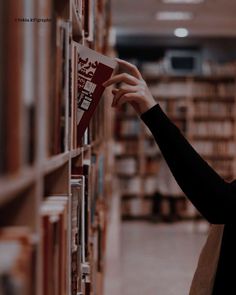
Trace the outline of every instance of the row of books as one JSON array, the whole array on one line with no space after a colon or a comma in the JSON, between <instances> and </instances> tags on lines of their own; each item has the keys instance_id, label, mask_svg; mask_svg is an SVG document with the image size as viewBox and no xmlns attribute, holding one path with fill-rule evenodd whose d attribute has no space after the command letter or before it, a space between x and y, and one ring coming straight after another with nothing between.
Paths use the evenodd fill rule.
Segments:
<instances>
[{"instance_id":1,"label":"row of books","mask_svg":"<svg viewBox=\"0 0 236 295\"><path fill-rule=\"evenodd\" d=\"M235 92L235 88L234 83L220 83L214 84L207 81L200 82L196 81L191 83L187 81L172 81L171 83L167 81L163 81L155 84L151 84L150 87L152 94L157 97L213 97L211 96L220 97L225 97L234 96Z\"/></svg>"},{"instance_id":2,"label":"row of books","mask_svg":"<svg viewBox=\"0 0 236 295\"><path fill-rule=\"evenodd\" d=\"M49 68L50 75L55 76L55 80L50 84L50 99L47 100L47 112L45 115L47 130L44 131L47 135L47 148L49 156L54 155L68 151L71 147L76 148L81 144L81 140L84 135L82 142L87 142L94 140L94 134L98 134L98 131L103 129L100 125L104 114L102 113L103 107L97 113L96 122L90 129L90 133L84 134L89 125L90 120L98 104L104 88L101 84L109 78L116 64L114 60L97 53L72 41L72 58L70 61L70 45L69 41L70 31L70 24L66 21L59 18L52 25L52 46L50 53L52 57ZM0 101L1 110L0 129L0 174L15 172L19 169L21 165L31 165L34 161L35 155L36 113L35 109L36 105L33 92L36 86L32 80L31 88L28 88L22 99L20 90L12 99L8 90L2 93ZM23 65L23 73L32 74L30 79L34 79L35 69L32 69L33 63L29 65L27 63ZM24 38L26 33L24 31L20 36ZM3 101L4 95L10 98ZM74 133L70 136L71 128ZM73 126L75 120L77 125ZM15 62L15 67L19 63ZM6 67L10 66L7 62ZM11 157L7 156L11 153Z\"/></svg>"},{"instance_id":3,"label":"row of books","mask_svg":"<svg viewBox=\"0 0 236 295\"><path fill-rule=\"evenodd\" d=\"M235 77L236 71L236 66L235 62L230 62L221 64L217 62L205 60L206 61L203 61L201 66L202 74L202 75L207 76L230 76ZM156 76L166 75L170 74L169 71L168 61L165 59L161 59L161 60L154 62L143 62L142 65L142 70L143 74Z\"/></svg>"},{"instance_id":4,"label":"row of books","mask_svg":"<svg viewBox=\"0 0 236 295\"><path fill-rule=\"evenodd\" d=\"M195 101L194 104L194 113L198 116L212 116L221 118L222 117L226 117L230 118L234 116L233 105L234 102L231 101L227 102L222 102L224 101L219 102L215 101L206 101L208 102L202 101Z\"/></svg>"},{"instance_id":5,"label":"row of books","mask_svg":"<svg viewBox=\"0 0 236 295\"><path fill-rule=\"evenodd\" d=\"M152 201L151 199L143 198L137 198L139 197L134 198L130 198L124 197L123 199L122 197L121 209L121 213L123 217L123 218L134 217L138 218L139 217L147 217L151 215L152 213Z\"/></svg>"},{"instance_id":6,"label":"row of books","mask_svg":"<svg viewBox=\"0 0 236 295\"><path fill-rule=\"evenodd\" d=\"M133 175L137 173L138 169L138 163L137 158L131 157L123 157L125 158L120 158L116 160L116 173L120 175L132 176Z\"/></svg>"},{"instance_id":7,"label":"row of books","mask_svg":"<svg viewBox=\"0 0 236 295\"><path fill-rule=\"evenodd\" d=\"M34 264L35 248L34 242L33 235L28 227L20 227L4 227L0 229L0 294L4 295L8 294L15 295L28 295L35 294L35 287L33 283L33 279L35 274Z\"/></svg>"},{"instance_id":8,"label":"row of books","mask_svg":"<svg viewBox=\"0 0 236 295\"><path fill-rule=\"evenodd\" d=\"M0 103L0 175L7 174L13 174L19 171L21 165L31 165L35 159L35 143L36 139L35 130L35 115L36 99L33 90L36 83L34 78L35 70L33 63L32 46L28 45L34 42L34 35L33 30L28 30L21 24L16 22L12 22L12 15L22 15L22 5L11 5L3 3L0 8L2 22L0 32L0 38L1 44L5 44L0 51ZM22 54L23 49L26 53L27 58L22 62ZM14 75L14 87L12 87L12 78ZM29 85L26 85L25 81L29 81ZM11 26L7 25L11 22Z\"/></svg>"},{"instance_id":9,"label":"row of books","mask_svg":"<svg viewBox=\"0 0 236 295\"><path fill-rule=\"evenodd\" d=\"M96 1L97 5L96 10L96 18L95 16L94 21L95 43L95 47L98 51L103 53L107 52L110 40L110 35L109 37L110 32L109 29L111 26L111 2L106 0L101 0L103 1Z\"/></svg>"},{"instance_id":10,"label":"row of books","mask_svg":"<svg viewBox=\"0 0 236 295\"><path fill-rule=\"evenodd\" d=\"M114 150L114 154L118 157L119 156L125 155L126 156L130 155L131 156L137 156L139 152L139 149L137 149L137 139L132 137L128 139L130 140L123 139L118 142L113 146ZM120 139L117 134L117 139Z\"/></svg>"},{"instance_id":11,"label":"row of books","mask_svg":"<svg viewBox=\"0 0 236 295\"><path fill-rule=\"evenodd\" d=\"M161 81L163 82L158 82L149 86L151 93L156 97L190 97L192 92L191 89L191 84L186 82L187 81L172 81L171 83L167 81Z\"/></svg>"},{"instance_id":12,"label":"row of books","mask_svg":"<svg viewBox=\"0 0 236 295\"><path fill-rule=\"evenodd\" d=\"M54 46L52 50L55 52L54 58L52 59L51 72L55 72L55 82L52 86L52 97L49 101L49 107L48 105L50 119L49 122L48 143L49 145L49 155L53 155L61 153L67 151L69 147L69 124L68 120L69 110L69 53L70 55L69 48L69 29L70 31L69 23L60 19L57 19L56 26L56 34L52 36L54 38L53 42Z\"/></svg>"},{"instance_id":13,"label":"row of books","mask_svg":"<svg viewBox=\"0 0 236 295\"><path fill-rule=\"evenodd\" d=\"M101 126L102 118L104 114L102 113L103 107L101 106L96 112L96 119L96 123L89 127L90 120L95 111L104 90L102 83L108 79L116 65L115 61L92 50L72 40L71 48L72 52L71 61L69 58L70 54L69 41L69 23L65 21L58 19L56 24L57 30L55 45L56 57L54 61L56 70L55 94L54 94L50 104L50 131L49 136L50 150L50 154L56 154L64 152L70 147L74 149L83 144L88 144L94 140L94 133L99 137L100 130L104 130ZM90 2L84 6L92 4L92 1L87 1ZM70 131L72 136L69 138Z\"/></svg>"},{"instance_id":14,"label":"row of books","mask_svg":"<svg viewBox=\"0 0 236 295\"><path fill-rule=\"evenodd\" d=\"M144 166L144 175L148 175L152 174L156 176L157 176L159 171L160 165L160 161L159 163L158 158L154 158L152 157L150 158L146 158L146 160Z\"/></svg>"},{"instance_id":15,"label":"row of books","mask_svg":"<svg viewBox=\"0 0 236 295\"><path fill-rule=\"evenodd\" d=\"M193 217L197 216L197 212L195 208L188 202L184 198L176 199L170 198L166 196L163 196L159 194L155 194L151 196L143 198L123 197L121 205L121 209L122 215L124 219L135 218L146 218L155 220L172 221L182 219L188 217Z\"/></svg>"},{"instance_id":16,"label":"row of books","mask_svg":"<svg viewBox=\"0 0 236 295\"><path fill-rule=\"evenodd\" d=\"M82 20L83 26L83 34L86 41L93 45L96 50L100 52L105 53L107 50L109 35L109 30L111 23L110 15L111 10L110 1L106 0L94 1L96 0L79 0L81 1L76 0L77 4L76 4L78 15Z\"/></svg>"},{"instance_id":17,"label":"row of books","mask_svg":"<svg viewBox=\"0 0 236 295\"><path fill-rule=\"evenodd\" d=\"M118 138L121 137L132 137L139 136L141 129L141 125L139 120L137 119L139 118L135 118L131 119L128 119L120 120L120 122L117 122L116 127L116 133Z\"/></svg>"},{"instance_id":18,"label":"row of books","mask_svg":"<svg viewBox=\"0 0 236 295\"><path fill-rule=\"evenodd\" d=\"M198 140L194 140L192 143L193 147L201 154L207 156L213 156L211 155L220 156L231 156L233 157L235 153L235 142L231 141L208 141Z\"/></svg>"},{"instance_id":19,"label":"row of books","mask_svg":"<svg viewBox=\"0 0 236 295\"><path fill-rule=\"evenodd\" d=\"M217 137L226 138L226 139L233 136L234 132L234 126L233 122L229 121L219 122L206 122L198 121L200 122L195 122L188 128L191 130L189 130L193 137L198 136L202 136Z\"/></svg>"},{"instance_id":20,"label":"row of books","mask_svg":"<svg viewBox=\"0 0 236 295\"><path fill-rule=\"evenodd\" d=\"M133 157L127 156L128 157L117 158L116 161L116 170L115 172L120 176L134 176L138 173L139 169L139 164L140 164L137 157ZM159 169L159 161L153 157L153 154L151 157L145 154L145 158L144 167L143 166L144 172L143 170L144 175L157 174ZM155 157L157 156L155 153Z\"/></svg>"},{"instance_id":21,"label":"row of books","mask_svg":"<svg viewBox=\"0 0 236 295\"><path fill-rule=\"evenodd\" d=\"M147 157L151 158L156 157L160 155L160 151L159 148L153 139L152 135L151 137L144 139L143 147L146 158Z\"/></svg>"},{"instance_id":22,"label":"row of books","mask_svg":"<svg viewBox=\"0 0 236 295\"><path fill-rule=\"evenodd\" d=\"M157 190L157 179L156 175L152 176L152 175L148 176L147 176L144 178L140 176L136 176L131 178L121 178L120 181L121 191L122 195L140 195L141 190L142 191L147 195L153 193Z\"/></svg>"},{"instance_id":23,"label":"row of books","mask_svg":"<svg viewBox=\"0 0 236 295\"><path fill-rule=\"evenodd\" d=\"M217 159L215 160L208 160L208 162L222 177L226 180L233 180L234 173L234 169L232 165L232 160L223 160Z\"/></svg>"},{"instance_id":24,"label":"row of books","mask_svg":"<svg viewBox=\"0 0 236 295\"><path fill-rule=\"evenodd\" d=\"M222 63L222 64L211 61L204 61L202 66L203 74L207 76L211 75L228 76L226 75L235 77L236 73L236 63L234 62Z\"/></svg>"},{"instance_id":25,"label":"row of books","mask_svg":"<svg viewBox=\"0 0 236 295\"><path fill-rule=\"evenodd\" d=\"M208 82L197 82L195 81L192 85L191 90L192 96L202 97L209 96L216 96L216 100L218 96L219 97L227 97L234 96L235 94L235 86L234 81L228 83L224 83L224 82L214 84L207 81Z\"/></svg>"},{"instance_id":26,"label":"row of books","mask_svg":"<svg viewBox=\"0 0 236 295\"><path fill-rule=\"evenodd\" d=\"M61 295L67 294L71 288L71 294L78 295L76 294L86 295L90 294L90 290L95 287L97 277L102 278L103 271L105 242L105 206L100 205L98 208L97 203L102 200L104 187L104 158L100 155L93 157L93 162L85 161L83 167L73 167L73 173L70 181L71 191L71 195L65 194L51 194L44 198L39 210L41 223L41 253L38 257L42 258L42 286L43 294L48 295L56 294ZM0 230L0 295L11 294L27 295L36 294L36 286L35 282L37 274L34 272L39 270L36 263L36 245L39 241L28 227L17 226L15 227L2 227ZM99 290L98 294L102 294Z\"/></svg>"},{"instance_id":27,"label":"row of books","mask_svg":"<svg viewBox=\"0 0 236 295\"><path fill-rule=\"evenodd\" d=\"M186 103L185 99L171 100L165 99L160 99L158 102L160 105L163 111L170 115L170 117L178 117L183 118L186 116L187 110Z\"/></svg>"}]
</instances>

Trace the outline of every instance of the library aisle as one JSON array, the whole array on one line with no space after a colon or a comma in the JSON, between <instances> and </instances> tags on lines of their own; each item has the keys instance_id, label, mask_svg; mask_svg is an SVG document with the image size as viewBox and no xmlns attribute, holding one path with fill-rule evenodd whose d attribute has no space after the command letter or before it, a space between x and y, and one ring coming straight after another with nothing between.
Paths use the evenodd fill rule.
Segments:
<instances>
[{"instance_id":1,"label":"library aisle","mask_svg":"<svg viewBox=\"0 0 236 295\"><path fill-rule=\"evenodd\" d=\"M197 225L192 222L181 222L170 225L164 223L156 224L152 224L140 221L133 222L124 222L122 225L121 234L121 251L122 255L121 264L121 271L122 275L121 286L123 295L139 295L143 294L158 295L187 295L189 290L190 285L196 266L200 250L206 238L206 226L202 224Z\"/></svg>"},{"instance_id":2,"label":"library aisle","mask_svg":"<svg viewBox=\"0 0 236 295\"><path fill-rule=\"evenodd\" d=\"M208 274L204 287L211 292L213 279L216 287L223 282L224 287L230 285L231 292L217 289L217 294L236 294L234 274L229 272L236 263L236 245L232 241L236 229L223 231L222 223L230 226L235 215L235 204L231 205L234 186L228 183L236 178L236 0L69 0L0 0L0 295L187 295L201 249L209 229L203 217L216 224L211 232L209 245L217 251L207 251L206 267ZM128 85L123 82L108 86L110 77L120 71L116 56L137 66L153 97L146 95L146 85L132 66L129 74L136 74L137 78L122 75L112 81L119 81L123 76ZM144 122L152 121L156 110L158 120L152 124L160 149ZM206 163L201 161L181 137L181 132ZM163 154L167 160L184 192L179 187L165 162ZM122 101L122 97L131 97L137 99L116 108ZM223 260L225 253L228 259L216 265L218 257ZM210 165L221 177L209 172ZM145 108L150 105L159 104L150 111ZM141 118L136 112L140 108L141 113L147 111ZM187 199L185 194L191 199L200 212ZM165 118L166 114L177 128ZM190 295L203 294L197 290Z\"/></svg>"}]
</instances>

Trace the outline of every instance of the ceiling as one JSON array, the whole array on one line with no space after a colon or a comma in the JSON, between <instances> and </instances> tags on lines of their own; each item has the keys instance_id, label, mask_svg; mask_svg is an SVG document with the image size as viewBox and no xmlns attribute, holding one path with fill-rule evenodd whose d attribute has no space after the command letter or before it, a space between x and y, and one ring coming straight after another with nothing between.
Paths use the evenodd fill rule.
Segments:
<instances>
[{"instance_id":1,"label":"ceiling","mask_svg":"<svg viewBox=\"0 0 236 295\"><path fill-rule=\"evenodd\" d=\"M175 4L165 3L161 0L112 0L113 20L113 25L118 35L144 35L167 36L173 36L174 29L178 27L184 27L188 29L190 36L211 37L236 37L236 0L206 0L201 3L195 4ZM166 20L156 20L156 13L161 11L182 12L191 12L193 16L191 20L168 21Z\"/></svg>"}]
</instances>

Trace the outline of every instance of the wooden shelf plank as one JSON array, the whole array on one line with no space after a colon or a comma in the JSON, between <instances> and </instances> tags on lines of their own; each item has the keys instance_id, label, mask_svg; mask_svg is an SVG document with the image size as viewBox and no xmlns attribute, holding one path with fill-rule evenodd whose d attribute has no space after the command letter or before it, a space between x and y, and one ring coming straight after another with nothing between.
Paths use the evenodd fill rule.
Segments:
<instances>
[{"instance_id":1,"label":"wooden shelf plank","mask_svg":"<svg viewBox=\"0 0 236 295\"><path fill-rule=\"evenodd\" d=\"M36 177L37 173L36 172L36 168L24 168L26 169L22 169L22 171L14 175L10 176L2 177L0 180L0 189L1 187L0 194L0 205L3 205L4 203L9 201L15 197L20 192L31 185L36 181Z\"/></svg>"},{"instance_id":2,"label":"wooden shelf plank","mask_svg":"<svg viewBox=\"0 0 236 295\"><path fill-rule=\"evenodd\" d=\"M70 151L70 157L72 158L76 157L82 153L83 152L83 148L81 147L78 148Z\"/></svg>"},{"instance_id":3,"label":"wooden shelf plank","mask_svg":"<svg viewBox=\"0 0 236 295\"><path fill-rule=\"evenodd\" d=\"M117 176L121 178L135 178L139 176L139 174L137 173L129 174L121 173L117 173Z\"/></svg>"},{"instance_id":4,"label":"wooden shelf plank","mask_svg":"<svg viewBox=\"0 0 236 295\"><path fill-rule=\"evenodd\" d=\"M46 174L51 172L59 168L65 164L69 160L70 156L70 152L65 152L65 153L57 155L54 156L50 158L43 163L43 173Z\"/></svg>"},{"instance_id":5,"label":"wooden shelf plank","mask_svg":"<svg viewBox=\"0 0 236 295\"><path fill-rule=\"evenodd\" d=\"M227 160L229 161L234 159L234 156L232 155L206 155L202 154L202 157L206 159L206 160L219 161L223 161Z\"/></svg>"},{"instance_id":6,"label":"wooden shelf plank","mask_svg":"<svg viewBox=\"0 0 236 295\"><path fill-rule=\"evenodd\" d=\"M206 116L208 115L204 116L200 115L202 116L194 116L193 119L195 121L235 121L235 118L231 116L211 116L213 115Z\"/></svg>"},{"instance_id":7,"label":"wooden shelf plank","mask_svg":"<svg viewBox=\"0 0 236 295\"><path fill-rule=\"evenodd\" d=\"M233 103L235 100L235 96L231 95L226 96L212 95L207 95L201 96L193 95L193 98L194 102L200 101L215 102L213 103L217 102L221 102L226 103L226 102Z\"/></svg>"},{"instance_id":8,"label":"wooden shelf plank","mask_svg":"<svg viewBox=\"0 0 236 295\"><path fill-rule=\"evenodd\" d=\"M213 135L209 136L193 135L191 137L192 140L204 140L209 141L207 140L211 141L209 140L214 141L229 141L234 140L233 136L223 137L225 136L215 136Z\"/></svg>"},{"instance_id":9,"label":"wooden shelf plank","mask_svg":"<svg viewBox=\"0 0 236 295\"><path fill-rule=\"evenodd\" d=\"M212 75L208 76L204 75L165 75L167 74L162 75L148 74L144 74L143 76L145 81L149 82L166 81L180 81L178 80L185 81L190 80L204 82L235 82L236 78L233 74L231 75Z\"/></svg>"}]
</instances>

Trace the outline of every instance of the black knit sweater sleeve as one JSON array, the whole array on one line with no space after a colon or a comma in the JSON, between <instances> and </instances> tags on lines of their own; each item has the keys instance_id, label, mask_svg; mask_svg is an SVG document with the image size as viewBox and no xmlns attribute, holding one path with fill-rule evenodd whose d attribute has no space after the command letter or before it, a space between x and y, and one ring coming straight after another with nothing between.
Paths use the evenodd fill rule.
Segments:
<instances>
[{"instance_id":1,"label":"black knit sweater sleeve","mask_svg":"<svg viewBox=\"0 0 236 295\"><path fill-rule=\"evenodd\" d=\"M234 218L234 214L236 206L236 182L228 183L223 180L201 157L194 149L179 130L164 113L158 104L153 107L141 115L141 118L148 127L152 133L169 167L177 182L185 194L204 217L211 223L224 224L230 221Z\"/></svg>"}]
</instances>

